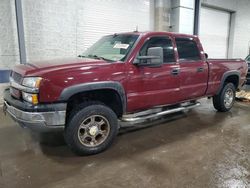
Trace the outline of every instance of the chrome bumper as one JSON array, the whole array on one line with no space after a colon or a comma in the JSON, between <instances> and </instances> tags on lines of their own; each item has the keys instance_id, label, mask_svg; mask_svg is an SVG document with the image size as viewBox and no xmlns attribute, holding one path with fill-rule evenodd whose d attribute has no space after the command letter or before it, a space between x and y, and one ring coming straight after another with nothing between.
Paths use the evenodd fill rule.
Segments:
<instances>
[{"instance_id":1,"label":"chrome bumper","mask_svg":"<svg viewBox=\"0 0 250 188\"><path fill-rule=\"evenodd\" d=\"M4 112L6 112L17 122L23 127L26 127L36 131L43 132L58 131L63 130L65 124L66 112L67 111L59 111L39 112L29 112L23 111L14 107L10 105L9 105L5 100L3 110L4 108Z\"/></svg>"}]
</instances>

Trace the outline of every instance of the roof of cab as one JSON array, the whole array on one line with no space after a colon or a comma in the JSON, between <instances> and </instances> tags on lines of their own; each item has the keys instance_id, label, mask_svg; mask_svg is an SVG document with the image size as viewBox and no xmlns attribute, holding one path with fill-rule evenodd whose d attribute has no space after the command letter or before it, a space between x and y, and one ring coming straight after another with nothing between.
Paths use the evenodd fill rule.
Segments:
<instances>
[{"instance_id":1,"label":"roof of cab","mask_svg":"<svg viewBox=\"0 0 250 188\"><path fill-rule=\"evenodd\" d=\"M184 37L197 38L197 35L184 34L172 32L156 31L143 31L145 32L133 31L135 32L131 32L117 33L114 34L128 34L143 35L161 35L165 34L173 37Z\"/></svg>"}]
</instances>

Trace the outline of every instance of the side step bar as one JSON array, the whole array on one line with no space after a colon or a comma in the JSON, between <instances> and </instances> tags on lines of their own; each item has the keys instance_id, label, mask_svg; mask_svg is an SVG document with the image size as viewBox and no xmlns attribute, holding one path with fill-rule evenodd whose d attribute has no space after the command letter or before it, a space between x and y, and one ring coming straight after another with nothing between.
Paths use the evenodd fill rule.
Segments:
<instances>
[{"instance_id":1,"label":"side step bar","mask_svg":"<svg viewBox=\"0 0 250 188\"><path fill-rule=\"evenodd\" d=\"M154 109L136 113L134 114L123 115L121 121L128 122L132 122L146 120L151 118L155 118L161 116L178 112L186 110L200 106L200 104L198 101L197 103L193 103L185 106L178 106L180 107L164 110L163 110L159 108ZM150 110L152 112L149 114ZM144 114L146 115L143 115Z\"/></svg>"}]
</instances>

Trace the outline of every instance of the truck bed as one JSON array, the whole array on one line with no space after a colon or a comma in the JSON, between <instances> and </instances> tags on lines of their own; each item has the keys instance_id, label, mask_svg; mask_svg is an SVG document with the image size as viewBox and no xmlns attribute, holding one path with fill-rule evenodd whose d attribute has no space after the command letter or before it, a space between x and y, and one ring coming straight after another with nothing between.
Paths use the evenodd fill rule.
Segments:
<instances>
[{"instance_id":1,"label":"truck bed","mask_svg":"<svg viewBox=\"0 0 250 188\"><path fill-rule=\"evenodd\" d=\"M245 60L237 58L238 59L207 59L208 64L209 68L209 75L208 84L207 95L213 95L219 90L220 84L225 76L225 74L230 74L230 72L238 74L240 79L239 80L239 87L241 87L245 82L246 78L246 70L247 70L245 66L247 66Z\"/></svg>"}]
</instances>

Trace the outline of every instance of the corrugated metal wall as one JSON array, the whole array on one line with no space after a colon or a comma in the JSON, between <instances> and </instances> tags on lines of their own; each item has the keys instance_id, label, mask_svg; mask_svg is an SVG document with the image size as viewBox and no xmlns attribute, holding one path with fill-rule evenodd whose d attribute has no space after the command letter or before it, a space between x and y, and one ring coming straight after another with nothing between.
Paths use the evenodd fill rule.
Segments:
<instances>
[{"instance_id":1,"label":"corrugated metal wall","mask_svg":"<svg viewBox=\"0 0 250 188\"><path fill-rule=\"evenodd\" d=\"M28 61L54 58L58 58L78 55L102 36L110 33L133 31L138 26L139 30L150 30L151 15L153 16L150 11L151 9L152 0L70 0L56 1L44 0L42 1L26 0L23 3L23 7L25 36L27 51L27 55Z\"/></svg>"},{"instance_id":2,"label":"corrugated metal wall","mask_svg":"<svg viewBox=\"0 0 250 188\"><path fill-rule=\"evenodd\" d=\"M87 48L103 35L111 34L115 32L123 32L134 31L137 26L140 31L150 30L150 12L150 0L125 0L127 1L120 0L98 1L82 0L82 7L78 11L77 36L77 48L79 53Z\"/></svg>"},{"instance_id":3,"label":"corrugated metal wall","mask_svg":"<svg viewBox=\"0 0 250 188\"><path fill-rule=\"evenodd\" d=\"M201 7L200 22L200 34L199 34L201 42L202 42L204 50L209 56L209 58L227 58L228 56L228 45L229 37L230 17L230 13L226 11L219 10L203 6Z\"/></svg>"}]
</instances>

